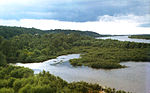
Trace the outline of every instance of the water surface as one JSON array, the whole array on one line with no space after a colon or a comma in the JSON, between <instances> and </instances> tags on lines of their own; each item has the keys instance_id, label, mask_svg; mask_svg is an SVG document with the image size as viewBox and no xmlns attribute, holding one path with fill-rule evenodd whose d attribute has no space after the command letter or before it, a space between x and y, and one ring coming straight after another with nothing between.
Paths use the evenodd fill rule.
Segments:
<instances>
[{"instance_id":1,"label":"water surface","mask_svg":"<svg viewBox=\"0 0 150 93\"><path fill-rule=\"evenodd\" d=\"M96 39L112 39L122 41L128 41L133 42L146 43L150 43L150 40L142 39L138 39L128 38L128 36L112 36L108 37L99 37Z\"/></svg>"},{"instance_id":2,"label":"water surface","mask_svg":"<svg viewBox=\"0 0 150 93\"><path fill-rule=\"evenodd\" d=\"M46 61L42 63L29 63L25 64L19 63L15 64L18 66L22 66L30 68L34 70L35 74L40 72L44 70L47 71L51 72L50 73L60 77L65 80L69 82L76 81L85 81L91 83L97 83L103 86L108 86L112 88L120 89L128 91L135 93L150 93L149 91L150 89L150 63L146 62L145 63L141 62L135 63L137 62L124 62L120 64L128 66L128 68L120 69L107 70L101 69L94 69L87 67L83 66L79 67L74 67L69 63L69 59L78 58L80 57L80 54L72 54L70 55L60 56L55 59L53 59Z\"/></svg>"}]
</instances>

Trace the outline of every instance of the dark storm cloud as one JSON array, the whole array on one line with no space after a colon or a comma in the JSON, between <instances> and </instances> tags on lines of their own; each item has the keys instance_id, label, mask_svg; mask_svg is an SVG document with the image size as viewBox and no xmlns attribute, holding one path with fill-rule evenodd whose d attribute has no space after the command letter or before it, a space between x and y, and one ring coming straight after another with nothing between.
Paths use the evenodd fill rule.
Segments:
<instances>
[{"instance_id":1,"label":"dark storm cloud","mask_svg":"<svg viewBox=\"0 0 150 93\"><path fill-rule=\"evenodd\" d=\"M108 15L112 16L119 15L125 15L129 14L140 15L150 14L149 12L150 8L150 0L19 0L12 0L11 2L7 0L0 0L0 19L13 19L17 20L22 19L49 19L65 21L85 22L86 21L93 21L97 20L99 16Z\"/></svg>"}]
</instances>

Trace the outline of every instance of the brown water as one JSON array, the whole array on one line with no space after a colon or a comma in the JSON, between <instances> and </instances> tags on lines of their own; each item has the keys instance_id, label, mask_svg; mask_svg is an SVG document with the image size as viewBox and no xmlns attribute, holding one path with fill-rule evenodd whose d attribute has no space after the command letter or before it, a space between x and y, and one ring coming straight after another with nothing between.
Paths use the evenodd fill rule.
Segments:
<instances>
[{"instance_id":1,"label":"brown water","mask_svg":"<svg viewBox=\"0 0 150 93\"><path fill-rule=\"evenodd\" d=\"M72 67L69 63L68 59L79 58L80 56L80 54L70 54L72 55L60 56L58 58L49 60L42 63L28 63L26 64L18 63L15 65L20 66L28 67L34 70L35 74L41 72L42 70L49 71L50 73L60 77L69 82L76 81L84 81L92 83L97 83L103 86L108 86L112 88L120 89L135 93L150 93L150 63L148 62L142 63L144 62L125 62L120 64L128 66L128 68L120 69L107 70L101 69L94 69L87 67L84 66L80 67Z\"/></svg>"}]
</instances>

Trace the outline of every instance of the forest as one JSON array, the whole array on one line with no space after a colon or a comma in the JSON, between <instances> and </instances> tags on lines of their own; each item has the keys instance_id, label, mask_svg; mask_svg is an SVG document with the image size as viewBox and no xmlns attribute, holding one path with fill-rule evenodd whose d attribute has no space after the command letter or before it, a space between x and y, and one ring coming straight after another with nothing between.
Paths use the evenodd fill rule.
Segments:
<instances>
[{"instance_id":1,"label":"forest","mask_svg":"<svg viewBox=\"0 0 150 93\"><path fill-rule=\"evenodd\" d=\"M144 35L133 35L129 36L129 38L133 38L140 39L148 39L149 40L150 39L150 35L148 34Z\"/></svg>"},{"instance_id":2,"label":"forest","mask_svg":"<svg viewBox=\"0 0 150 93\"><path fill-rule=\"evenodd\" d=\"M20 35L23 34L32 34L33 35L38 34L42 35L43 34L61 33L67 34L74 33L79 33L77 34L93 37L97 37L106 36L108 35L101 35L95 32L90 31L86 31L72 30L66 29L68 30L63 29L65 30L61 29L57 29L51 30L53 29L49 30L42 30L34 28L27 28L21 27L17 27L13 26L15 27L9 26L0 26L0 36L4 36L3 37L8 39L13 37L14 36Z\"/></svg>"},{"instance_id":3,"label":"forest","mask_svg":"<svg viewBox=\"0 0 150 93\"><path fill-rule=\"evenodd\" d=\"M100 39L96 39L92 36L73 32L71 33L65 33L60 31L57 33L47 33L37 30L33 28L11 27L6 27L2 26L0 29L0 93L49 93L51 90L51 93L89 93L90 90L94 93L99 93L100 91L104 91L107 93L126 93L125 91L117 90L109 88L104 88L96 84L89 84L85 82L78 82L68 83L60 78L52 75L48 72L44 71L38 74L34 75L32 70L27 68L12 66L8 63L15 63L19 62L23 63L36 62L41 62L45 60L51 59L61 55L78 53L81 54L81 58L75 59L70 60L70 63L74 66L83 66L81 65L87 66L98 69L100 68L105 69L110 69L123 68L127 67L119 64L120 62L131 61L150 61L150 51L150 44L142 43L128 42L126 41L124 42L116 40L109 40L111 39L104 40Z\"/></svg>"}]
</instances>

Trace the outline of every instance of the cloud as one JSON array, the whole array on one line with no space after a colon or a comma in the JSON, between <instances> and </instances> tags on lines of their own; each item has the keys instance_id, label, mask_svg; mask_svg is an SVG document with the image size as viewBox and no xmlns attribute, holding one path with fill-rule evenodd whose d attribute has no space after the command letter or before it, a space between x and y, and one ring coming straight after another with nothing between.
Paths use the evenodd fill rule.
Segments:
<instances>
[{"instance_id":1,"label":"cloud","mask_svg":"<svg viewBox=\"0 0 150 93\"><path fill-rule=\"evenodd\" d=\"M29 27L29 28L34 27L40 29L46 30L51 29L64 29L81 30L86 31L86 30L90 31L94 31L101 34L150 34L150 27L140 27L141 24L144 24L149 22L149 20L145 20L146 17L150 17L150 15L141 16L137 16L133 15L129 14L131 15L127 15L109 16L110 15L99 16L99 17L98 21L79 22L75 22L61 21L55 20L37 19L30 19L12 20L5 20L1 19L0 21L0 25L16 26Z\"/></svg>"},{"instance_id":2,"label":"cloud","mask_svg":"<svg viewBox=\"0 0 150 93\"><path fill-rule=\"evenodd\" d=\"M138 16L131 14L127 14L129 15L121 15L111 16L107 15L101 16L98 17L99 21L106 21L104 22L109 21L107 22L112 21L116 21L125 20L129 22L134 22L143 24L141 23L149 23L150 21L150 14L147 14L143 16Z\"/></svg>"},{"instance_id":3,"label":"cloud","mask_svg":"<svg viewBox=\"0 0 150 93\"><path fill-rule=\"evenodd\" d=\"M150 0L0 0L0 19L14 19L18 20L23 19L46 19L64 21L82 22L93 21L97 21L97 18L100 16L109 15L114 16L119 14L124 15L128 14L141 15L150 14L149 10L150 8Z\"/></svg>"}]
</instances>

